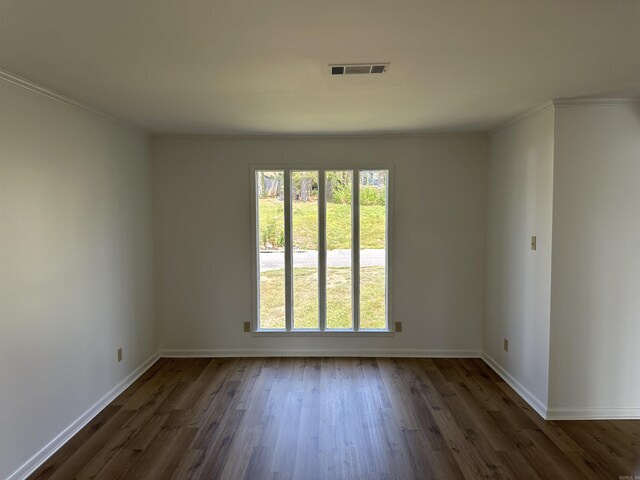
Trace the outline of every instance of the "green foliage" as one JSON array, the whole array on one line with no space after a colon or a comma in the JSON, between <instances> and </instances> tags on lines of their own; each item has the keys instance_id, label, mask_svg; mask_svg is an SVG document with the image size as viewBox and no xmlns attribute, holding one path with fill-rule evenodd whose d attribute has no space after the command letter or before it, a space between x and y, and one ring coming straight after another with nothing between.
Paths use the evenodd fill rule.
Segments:
<instances>
[{"instance_id":1,"label":"green foliage","mask_svg":"<svg viewBox=\"0 0 640 480\"><path fill-rule=\"evenodd\" d=\"M333 171L326 173L327 177L327 203L345 204L350 205L352 200L352 187L351 172ZM384 206L386 201L386 189L384 186L360 185L360 204L366 206Z\"/></svg>"},{"instance_id":2,"label":"green foliage","mask_svg":"<svg viewBox=\"0 0 640 480\"><path fill-rule=\"evenodd\" d=\"M347 204L351 204L352 180L352 171L326 171L327 193L327 203Z\"/></svg>"},{"instance_id":3,"label":"green foliage","mask_svg":"<svg viewBox=\"0 0 640 480\"><path fill-rule=\"evenodd\" d=\"M352 177L352 172L349 170L330 170L325 172L326 179L328 182L333 183L350 184Z\"/></svg>"},{"instance_id":4,"label":"green foliage","mask_svg":"<svg viewBox=\"0 0 640 480\"><path fill-rule=\"evenodd\" d=\"M276 249L284 247L284 232L277 216L272 216L261 222L260 229L260 236L262 247L265 249Z\"/></svg>"},{"instance_id":5,"label":"green foliage","mask_svg":"<svg viewBox=\"0 0 640 480\"><path fill-rule=\"evenodd\" d=\"M352 195L351 186L340 183L337 183L333 185L331 198L330 201L337 204L345 204L350 205L351 203Z\"/></svg>"},{"instance_id":6,"label":"green foliage","mask_svg":"<svg viewBox=\"0 0 640 480\"><path fill-rule=\"evenodd\" d=\"M261 247L266 250L274 250L284 248L284 231L283 210L284 212L283 202L274 198L265 198L259 200L259 209L258 213L259 223L259 236Z\"/></svg>"},{"instance_id":7,"label":"green foliage","mask_svg":"<svg viewBox=\"0 0 640 480\"><path fill-rule=\"evenodd\" d=\"M372 186L360 186L360 205L370 206L377 205L381 206L385 205L386 197L386 189L384 188Z\"/></svg>"},{"instance_id":8,"label":"green foliage","mask_svg":"<svg viewBox=\"0 0 640 480\"><path fill-rule=\"evenodd\" d=\"M280 249L284 247L283 212L283 202L272 198L259 199L260 242L262 247L266 249ZM293 247L297 249L314 250L318 248L317 241L317 202L293 202L293 228L294 236ZM327 248L332 249L346 249L351 248L351 204L327 203ZM363 205L360 209L361 247L369 249L385 247L385 205Z\"/></svg>"}]
</instances>

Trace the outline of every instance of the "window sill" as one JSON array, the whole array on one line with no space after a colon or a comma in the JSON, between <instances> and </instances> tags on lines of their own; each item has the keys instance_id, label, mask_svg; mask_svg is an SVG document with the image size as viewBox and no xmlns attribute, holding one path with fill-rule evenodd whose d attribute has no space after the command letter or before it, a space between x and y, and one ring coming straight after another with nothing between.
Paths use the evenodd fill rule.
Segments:
<instances>
[{"instance_id":1,"label":"window sill","mask_svg":"<svg viewBox=\"0 0 640 480\"><path fill-rule=\"evenodd\" d=\"M316 330L283 331L273 330L260 330L252 332L252 336L257 337L390 337L394 336L395 332L383 330L350 331L324 331L324 332Z\"/></svg>"}]
</instances>

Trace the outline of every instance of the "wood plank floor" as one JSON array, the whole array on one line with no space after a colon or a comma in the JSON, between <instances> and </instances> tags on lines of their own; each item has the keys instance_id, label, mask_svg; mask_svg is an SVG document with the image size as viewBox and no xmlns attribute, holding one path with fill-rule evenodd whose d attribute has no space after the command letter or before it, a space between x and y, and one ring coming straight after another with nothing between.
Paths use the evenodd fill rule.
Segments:
<instances>
[{"instance_id":1,"label":"wood plank floor","mask_svg":"<svg viewBox=\"0 0 640 480\"><path fill-rule=\"evenodd\" d=\"M143 478L156 479L410 479L415 478L612 479L640 473L640 421L544 421L480 359L298 358L247 359L161 359L31 476L35 479L97 478L110 480Z\"/></svg>"}]
</instances>

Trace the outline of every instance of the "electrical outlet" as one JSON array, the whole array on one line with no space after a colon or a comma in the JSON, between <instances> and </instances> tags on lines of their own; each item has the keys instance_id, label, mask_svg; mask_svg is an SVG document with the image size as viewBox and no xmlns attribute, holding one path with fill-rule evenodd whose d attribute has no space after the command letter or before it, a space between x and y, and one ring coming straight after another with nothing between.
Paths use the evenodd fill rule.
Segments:
<instances>
[{"instance_id":1,"label":"electrical outlet","mask_svg":"<svg viewBox=\"0 0 640 480\"><path fill-rule=\"evenodd\" d=\"M246 333L251 331L250 324L250 322L244 322L243 325L243 332L245 332Z\"/></svg>"},{"instance_id":2,"label":"electrical outlet","mask_svg":"<svg viewBox=\"0 0 640 480\"><path fill-rule=\"evenodd\" d=\"M122 361L123 355L123 351L122 347L121 347L117 349L117 361L120 362Z\"/></svg>"},{"instance_id":3,"label":"electrical outlet","mask_svg":"<svg viewBox=\"0 0 640 480\"><path fill-rule=\"evenodd\" d=\"M402 332L402 322L395 322L395 332L399 333Z\"/></svg>"},{"instance_id":4,"label":"electrical outlet","mask_svg":"<svg viewBox=\"0 0 640 480\"><path fill-rule=\"evenodd\" d=\"M508 344L508 339L506 338L504 338L503 343L503 347L505 352L508 352L509 345Z\"/></svg>"},{"instance_id":5,"label":"electrical outlet","mask_svg":"<svg viewBox=\"0 0 640 480\"><path fill-rule=\"evenodd\" d=\"M531 236L531 250L535 251L537 248L537 237L535 236Z\"/></svg>"}]
</instances>

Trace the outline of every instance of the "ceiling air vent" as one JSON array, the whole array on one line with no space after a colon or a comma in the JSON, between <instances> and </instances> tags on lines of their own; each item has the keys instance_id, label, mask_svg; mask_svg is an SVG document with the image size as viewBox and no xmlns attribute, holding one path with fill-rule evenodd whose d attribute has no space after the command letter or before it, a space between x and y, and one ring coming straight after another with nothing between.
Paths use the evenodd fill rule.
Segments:
<instances>
[{"instance_id":1,"label":"ceiling air vent","mask_svg":"<svg viewBox=\"0 0 640 480\"><path fill-rule=\"evenodd\" d=\"M385 72L389 69L389 64L381 63L376 64L358 64L336 65L329 65L331 75L343 75L366 74L380 74Z\"/></svg>"}]
</instances>

